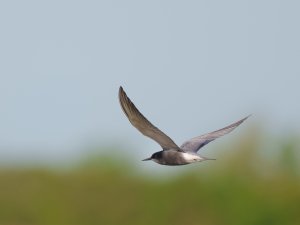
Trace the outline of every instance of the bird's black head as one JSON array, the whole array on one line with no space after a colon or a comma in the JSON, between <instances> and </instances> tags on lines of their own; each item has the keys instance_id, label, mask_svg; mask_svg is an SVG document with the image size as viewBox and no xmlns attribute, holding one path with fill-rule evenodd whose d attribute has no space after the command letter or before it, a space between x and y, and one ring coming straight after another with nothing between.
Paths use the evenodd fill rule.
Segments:
<instances>
[{"instance_id":1,"label":"bird's black head","mask_svg":"<svg viewBox=\"0 0 300 225\"><path fill-rule=\"evenodd\" d=\"M151 159L160 159L162 155L162 152L157 152L153 154L152 153Z\"/></svg>"},{"instance_id":2,"label":"bird's black head","mask_svg":"<svg viewBox=\"0 0 300 225\"><path fill-rule=\"evenodd\" d=\"M152 156L141 161L153 160L158 159L160 159L162 156L162 151L158 152L157 152L153 154L152 155Z\"/></svg>"}]
</instances>

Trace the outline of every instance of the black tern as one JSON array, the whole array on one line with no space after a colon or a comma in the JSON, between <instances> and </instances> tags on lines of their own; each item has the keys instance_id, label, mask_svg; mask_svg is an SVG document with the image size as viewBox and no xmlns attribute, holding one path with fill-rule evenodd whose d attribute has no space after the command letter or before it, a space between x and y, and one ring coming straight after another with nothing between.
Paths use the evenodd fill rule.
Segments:
<instances>
[{"instance_id":1,"label":"black tern","mask_svg":"<svg viewBox=\"0 0 300 225\"><path fill-rule=\"evenodd\" d=\"M142 161L151 160L159 164L166 165L182 165L209 160L214 160L197 154L198 150L212 141L222 136L231 132L248 118L248 116L230 125L218 130L199 136L193 138L183 143L180 147L168 136L155 126L142 115L129 98L126 94L122 87L120 85L119 92L119 99L122 109L132 125L137 129L144 135L152 139L158 143L162 148L162 150L151 155L152 156Z\"/></svg>"}]
</instances>

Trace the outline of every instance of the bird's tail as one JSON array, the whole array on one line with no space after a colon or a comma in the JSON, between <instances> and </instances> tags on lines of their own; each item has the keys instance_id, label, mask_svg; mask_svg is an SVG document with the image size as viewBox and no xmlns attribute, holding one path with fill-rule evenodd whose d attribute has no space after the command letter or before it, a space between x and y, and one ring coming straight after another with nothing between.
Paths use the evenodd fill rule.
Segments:
<instances>
[{"instance_id":1,"label":"bird's tail","mask_svg":"<svg viewBox=\"0 0 300 225\"><path fill-rule=\"evenodd\" d=\"M217 160L214 158L210 158L202 156L200 157L204 159L202 160Z\"/></svg>"}]
</instances>

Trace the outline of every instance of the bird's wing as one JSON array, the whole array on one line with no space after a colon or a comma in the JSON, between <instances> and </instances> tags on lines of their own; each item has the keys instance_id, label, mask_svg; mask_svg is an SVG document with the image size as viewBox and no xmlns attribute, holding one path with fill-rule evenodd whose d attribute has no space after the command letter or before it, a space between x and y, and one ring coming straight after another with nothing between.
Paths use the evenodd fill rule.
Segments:
<instances>
[{"instance_id":1,"label":"bird's wing","mask_svg":"<svg viewBox=\"0 0 300 225\"><path fill-rule=\"evenodd\" d=\"M132 125L136 128L144 135L151 138L161 145L163 149L163 150L174 149L180 150L180 148L175 144L173 140L161 131L143 116L131 101L126 94L122 87L120 87L119 90L119 98L120 104L124 112Z\"/></svg>"},{"instance_id":2,"label":"bird's wing","mask_svg":"<svg viewBox=\"0 0 300 225\"><path fill-rule=\"evenodd\" d=\"M193 138L183 143L180 148L184 151L189 152L195 152L195 153L201 148L210 142L232 131L249 117L249 116L246 117L230 125L218 130Z\"/></svg>"}]
</instances>

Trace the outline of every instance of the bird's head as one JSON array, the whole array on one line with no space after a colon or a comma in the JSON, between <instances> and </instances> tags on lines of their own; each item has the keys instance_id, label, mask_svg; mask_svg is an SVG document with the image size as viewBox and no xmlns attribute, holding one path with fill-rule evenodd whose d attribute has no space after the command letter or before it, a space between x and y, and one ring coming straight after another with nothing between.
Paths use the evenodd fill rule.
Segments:
<instances>
[{"instance_id":1,"label":"bird's head","mask_svg":"<svg viewBox=\"0 0 300 225\"><path fill-rule=\"evenodd\" d=\"M154 161L160 158L161 158L161 152L157 152L153 154L152 153L151 157L147 158L141 161L155 160Z\"/></svg>"}]
</instances>

